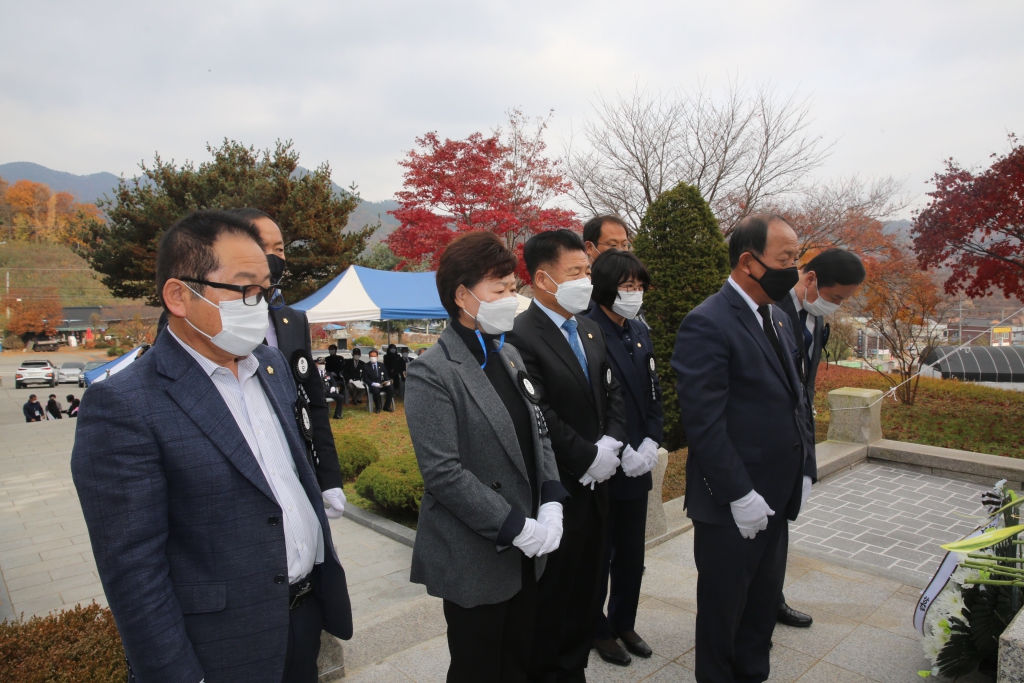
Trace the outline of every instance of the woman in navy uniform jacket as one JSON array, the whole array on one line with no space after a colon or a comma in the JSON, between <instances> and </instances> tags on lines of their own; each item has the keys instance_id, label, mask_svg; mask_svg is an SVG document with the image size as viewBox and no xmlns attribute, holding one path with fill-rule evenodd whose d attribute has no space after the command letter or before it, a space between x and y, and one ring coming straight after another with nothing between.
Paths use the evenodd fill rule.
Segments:
<instances>
[{"instance_id":1,"label":"woman in navy uniform jacket","mask_svg":"<svg viewBox=\"0 0 1024 683\"><path fill-rule=\"evenodd\" d=\"M640 657L650 657L651 650L634 629L643 571L648 492L652 489L652 470L658 463L657 450L663 439L663 415L660 385L657 379L652 343L646 325L636 319L643 297L651 282L648 272L636 256L627 251L607 250L592 265L593 300L596 304L587 316L602 326L611 366L624 395L628 443L622 451L622 465L610 481L609 497L610 501L608 545L603 563L602 594L608 590L609 574L611 583L607 615L602 611L595 628L594 647L605 661L628 666L630 657L615 640L619 638L630 652Z\"/></svg>"}]
</instances>

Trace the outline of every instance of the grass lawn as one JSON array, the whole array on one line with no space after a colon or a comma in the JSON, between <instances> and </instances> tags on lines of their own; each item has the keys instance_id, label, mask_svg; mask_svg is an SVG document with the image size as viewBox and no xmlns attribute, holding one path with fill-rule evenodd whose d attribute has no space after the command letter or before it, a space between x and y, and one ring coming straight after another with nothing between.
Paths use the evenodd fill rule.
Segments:
<instances>
[{"instance_id":1,"label":"grass lawn","mask_svg":"<svg viewBox=\"0 0 1024 683\"><path fill-rule=\"evenodd\" d=\"M889 439L1019 458L1024 458L1024 393L990 388L954 381L922 378L915 404L909 407L890 399L883 401L881 415L883 437ZM871 388L886 391L890 385L877 372L822 365L817 375L815 405L817 412L817 440L824 440L827 433L829 416L827 400L828 391L843 387Z\"/></svg>"}]
</instances>

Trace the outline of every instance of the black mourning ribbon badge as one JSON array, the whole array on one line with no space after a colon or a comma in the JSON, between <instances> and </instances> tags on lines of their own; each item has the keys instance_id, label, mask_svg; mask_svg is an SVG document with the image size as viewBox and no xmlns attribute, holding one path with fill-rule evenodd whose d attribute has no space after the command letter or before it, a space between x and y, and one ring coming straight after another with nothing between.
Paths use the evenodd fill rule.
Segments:
<instances>
[{"instance_id":1,"label":"black mourning ribbon badge","mask_svg":"<svg viewBox=\"0 0 1024 683\"><path fill-rule=\"evenodd\" d=\"M311 420L309 410L309 404L305 396L300 396L297 400L295 406L296 419L301 433L303 437L308 443L312 438Z\"/></svg>"},{"instance_id":2,"label":"black mourning ribbon badge","mask_svg":"<svg viewBox=\"0 0 1024 683\"><path fill-rule=\"evenodd\" d=\"M295 379L299 382L304 383L310 376L313 366L313 362L309 353L303 349L297 349L293 354L291 360L291 366Z\"/></svg>"},{"instance_id":3,"label":"black mourning ribbon badge","mask_svg":"<svg viewBox=\"0 0 1024 683\"><path fill-rule=\"evenodd\" d=\"M612 369L606 361L602 366L602 379L604 387L606 391L610 391L612 387L613 378Z\"/></svg>"},{"instance_id":4,"label":"black mourning ribbon badge","mask_svg":"<svg viewBox=\"0 0 1024 683\"><path fill-rule=\"evenodd\" d=\"M518 372L518 382L522 391L528 400L535 404L539 403L541 399L541 393L539 387L532 381L527 373L522 370Z\"/></svg>"}]
</instances>

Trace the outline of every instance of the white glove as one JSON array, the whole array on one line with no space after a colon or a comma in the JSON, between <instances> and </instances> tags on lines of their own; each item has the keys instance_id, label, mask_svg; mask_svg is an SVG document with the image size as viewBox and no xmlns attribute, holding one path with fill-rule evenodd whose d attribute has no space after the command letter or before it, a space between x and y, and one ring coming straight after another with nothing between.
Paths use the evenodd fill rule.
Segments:
<instances>
[{"instance_id":1,"label":"white glove","mask_svg":"<svg viewBox=\"0 0 1024 683\"><path fill-rule=\"evenodd\" d=\"M768 522L768 517L776 513L768 507L764 499L755 490L751 490L749 493L736 501L730 503L731 510L736 524L744 538L753 539L758 531L766 530Z\"/></svg>"},{"instance_id":2,"label":"white glove","mask_svg":"<svg viewBox=\"0 0 1024 683\"><path fill-rule=\"evenodd\" d=\"M382 387L381 386L381 384L376 382L372 383L371 382L371 387L378 388Z\"/></svg>"},{"instance_id":3,"label":"white glove","mask_svg":"<svg viewBox=\"0 0 1024 683\"><path fill-rule=\"evenodd\" d=\"M513 539L513 545L520 548L525 555L530 558L534 557L539 554L548 540L549 533L547 527L533 519L527 518L523 529L520 534Z\"/></svg>"},{"instance_id":4,"label":"white glove","mask_svg":"<svg viewBox=\"0 0 1024 683\"><path fill-rule=\"evenodd\" d=\"M812 488L812 482L811 477L804 475L802 485L802 497L800 511L802 512L810 496Z\"/></svg>"},{"instance_id":5,"label":"white glove","mask_svg":"<svg viewBox=\"0 0 1024 683\"><path fill-rule=\"evenodd\" d=\"M322 492L323 498L327 501L328 505L326 509L326 517L333 519L342 518L346 501L346 496L341 488L332 488Z\"/></svg>"},{"instance_id":6,"label":"white glove","mask_svg":"<svg viewBox=\"0 0 1024 683\"><path fill-rule=\"evenodd\" d=\"M537 518L537 523L543 525L548 530L548 538L546 542L537 554L539 556L552 552L558 548L563 532L563 509L561 503L553 502L549 502L541 505L538 511Z\"/></svg>"},{"instance_id":7,"label":"white glove","mask_svg":"<svg viewBox=\"0 0 1024 683\"><path fill-rule=\"evenodd\" d=\"M628 443L624 448L622 452L621 462L623 471L627 477L635 477L640 476L650 471L649 463L645 457L640 453L634 450Z\"/></svg>"},{"instance_id":8,"label":"white glove","mask_svg":"<svg viewBox=\"0 0 1024 683\"><path fill-rule=\"evenodd\" d=\"M637 450L646 459L651 463L649 471L654 469L657 465L659 460L658 455L658 451L659 445L648 437L644 439Z\"/></svg>"},{"instance_id":9,"label":"white glove","mask_svg":"<svg viewBox=\"0 0 1024 683\"><path fill-rule=\"evenodd\" d=\"M593 490L595 483L600 483L610 478L618 467L620 463L617 454L624 444L605 434L597 443L598 452L590 467L580 481L585 486L590 485Z\"/></svg>"}]
</instances>

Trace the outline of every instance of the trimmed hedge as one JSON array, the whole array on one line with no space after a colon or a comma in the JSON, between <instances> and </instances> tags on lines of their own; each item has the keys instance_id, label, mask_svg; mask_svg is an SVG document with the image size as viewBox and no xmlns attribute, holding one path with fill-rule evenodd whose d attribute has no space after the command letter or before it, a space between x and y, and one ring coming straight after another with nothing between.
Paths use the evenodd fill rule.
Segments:
<instances>
[{"instance_id":1,"label":"trimmed hedge","mask_svg":"<svg viewBox=\"0 0 1024 683\"><path fill-rule=\"evenodd\" d=\"M28 620L0 622L0 680L22 683L122 683L128 678L122 644L110 610L93 603L85 607L80 606L43 617L34 617Z\"/></svg>"},{"instance_id":2,"label":"trimmed hedge","mask_svg":"<svg viewBox=\"0 0 1024 683\"><path fill-rule=\"evenodd\" d=\"M368 466L356 480L355 487L359 495L372 501L383 508L394 511L404 511L417 512L424 492L424 483L414 455L399 455L382 459Z\"/></svg>"},{"instance_id":3,"label":"trimmed hedge","mask_svg":"<svg viewBox=\"0 0 1024 683\"><path fill-rule=\"evenodd\" d=\"M335 439L336 446L341 473L346 481L354 478L361 474L368 466L380 459L380 453L373 441L365 436L354 434L340 434Z\"/></svg>"}]
</instances>

